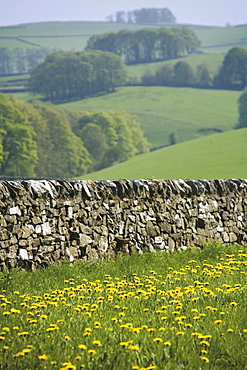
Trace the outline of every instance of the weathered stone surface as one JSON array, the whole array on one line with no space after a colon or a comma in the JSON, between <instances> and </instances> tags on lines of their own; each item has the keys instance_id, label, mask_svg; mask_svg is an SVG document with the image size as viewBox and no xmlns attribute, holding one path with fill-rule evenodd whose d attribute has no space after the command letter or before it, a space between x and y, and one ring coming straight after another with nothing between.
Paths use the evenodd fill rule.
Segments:
<instances>
[{"instance_id":1,"label":"weathered stone surface","mask_svg":"<svg viewBox=\"0 0 247 370\"><path fill-rule=\"evenodd\" d=\"M247 244L247 180L233 180L156 180L84 181L44 180L0 181L0 269L7 267L21 267L33 269L46 266L57 261L89 260L103 258L113 258L119 253L140 253L144 250L173 252L175 250L181 251L190 246L201 246L204 242L214 241Z\"/></svg>"}]
</instances>

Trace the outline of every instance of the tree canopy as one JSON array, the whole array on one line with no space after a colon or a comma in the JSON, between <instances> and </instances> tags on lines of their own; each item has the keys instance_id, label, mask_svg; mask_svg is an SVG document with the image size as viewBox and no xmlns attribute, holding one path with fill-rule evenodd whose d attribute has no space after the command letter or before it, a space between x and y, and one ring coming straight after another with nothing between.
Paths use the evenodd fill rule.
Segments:
<instances>
[{"instance_id":1,"label":"tree canopy","mask_svg":"<svg viewBox=\"0 0 247 370\"><path fill-rule=\"evenodd\" d=\"M163 28L157 29L147 28L134 31L124 30L114 31L92 36L88 40L86 50L98 50L111 52L122 57L124 61L128 64L134 63L151 62L159 60L169 59L190 54L196 50L200 46L200 42L193 30L185 27L180 28L173 28L169 29Z\"/></svg>"},{"instance_id":2,"label":"tree canopy","mask_svg":"<svg viewBox=\"0 0 247 370\"><path fill-rule=\"evenodd\" d=\"M216 76L215 83L218 87L231 89L234 88L238 88L242 89L247 86L247 49L241 46L237 46L230 49L226 55L218 75Z\"/></svg>"},{"instance_id":3,"label":"tree canopy","mask_svg":"<svg viewBox=\"0 0 247 370\"><path fill-rule=\"evenodd\" d=\"M12 50L5 47L0 47L0 75L6 75L16 73L20 74L23 73L29 73L33 68L35 66L43 61L45 57L53 51L52 48L47 47L31 48L24 49L17 47Z\"/></svg>"},{"instance_id":4,"label":"tree canopy","mask_svg":"<svg viewBox=\"0 0 247 370\"><path fill-rule=\"evenodd\" d=\"M241 95L240 96L238 101L239 107L239 116L238 123L236 127L237 128L243 128L247 127L247 88L245 88L245 89Z\"/></svg>"},{"instance_id":5,"label":"tree canopy","mask_svg":"<svg viewBox=\"0 0 247 370\"><path fill-rule=\"evenodd\" d=\"M142 132L135 116L126 113L122 111L96 112L76 112L63 109L51 104L38 101L28 103L0 93L0 176L41 177L65 178L78 177L87 172L109 166L117 162L123 161L135 155L149 150L149 145Z\"/></svg>"},{"instance_id":6,"label":"tree canopy","mask_svg":"<svg viewBox=\"0 0 247 370\"><path fill-rule=\"evenodd\" d=\"M143 9L139 9L131 11L126 12L122 11L118 11L115 13L115 17L111 16L106 17L109 21L113 21L114 17L116 22L122 23L126 22L131 23L174 23L176 22L176 18L168 8L141 8Z\"/></svg>"},{"instance_id":7,"label":"tree canopy","mask_svg":"<svg viewBox=\"0 0 247 370\"><path fill-rule=\"evenodd\" d=\"M44 62L38 65L32 70L28 85L29 90L35 93L39 93L45 96L48 100L55 101L66 101L84 98L86 96L91 96L101 92L106 92L113 91L115 87L123 83L127 75L126 68L121 58L109 52L96 51L80 52L56 52L49 55L45 58Z\"/></svg>"}]
</instances>

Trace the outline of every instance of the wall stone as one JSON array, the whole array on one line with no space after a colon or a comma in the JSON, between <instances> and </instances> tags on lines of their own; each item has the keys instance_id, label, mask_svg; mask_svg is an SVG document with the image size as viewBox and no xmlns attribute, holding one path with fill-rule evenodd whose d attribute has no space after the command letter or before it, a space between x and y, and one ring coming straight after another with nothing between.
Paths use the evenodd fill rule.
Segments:
<instances>
[{"instance_id":1,"label":"wall stone","mask_svg":"<svg viewBox=\"0 0 247 370\"><path fill-rule=\"evenodd\" d=\"M189 246L201 247L204 242L214 241L243 244L247 244L247 179L233 179L231 180L185 180L156 180L82 181L39 180L0 181L0 269L15 267L22 267L34 270L39 267L44 267L55 262L83 260L95 260L105 258L114 258L119 252L134 253L146 250L170 252L185 250Z\"/></svg>"}]
</instances>

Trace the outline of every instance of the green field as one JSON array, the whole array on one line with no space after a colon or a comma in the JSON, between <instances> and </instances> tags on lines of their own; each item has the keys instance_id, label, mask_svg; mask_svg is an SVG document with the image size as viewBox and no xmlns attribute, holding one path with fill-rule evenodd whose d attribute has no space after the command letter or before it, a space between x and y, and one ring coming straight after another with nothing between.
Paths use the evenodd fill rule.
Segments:
<instances>
[{"instance_id":1,"label":"green field","mask_svg":"<svg viewBox=\"0 0 247 370\"><path fill-rule=\"evenodd\" d=\"M148 153L137 156L127 161L94 173L85 175L80 178L87 179L97 180L108 179L145 179L143 178L174 179L178 178L185 179L208 179L231 178L247 178L247 127L246 129L234 130L219 134L215 134L210 136L179 144Z\"/></svg>"},{"instance_id":2,"label":"green field","mask_svg":"<svg viewBox=\"0 0 247 370\"><path fill-rule=\"evenodd\" d=\"M99 110L122 109L137 116L145 135L150 143L152 148L163 146L169 144L169 135L174 131L177 142L181 142L194 139L204 135L208 135L214 133L218 130L226 131L232 129L236 124L238 120L238 107L237 102L240 92L236 91L214 90L208 90L188 88L156 87L147 87L136 86L132 87L124 87L118 88L116 92L98 97L91 98L60 105L62 107L70 109L83 110Z\"/></svg>"},{"instance_id":3,"label":"green field","mask_svg":"<svg viewBox=\"0 0 247 370\"><path fill-rule=\"evenodd\" d=\"M181 369L194 370L198 369L209 370L245 370L247 361L247 310L246 301L247 247L212 243L195 250L190 248L180 253L156 253L146 252L142 255L120 256L114 261L90 261L73 264L59 264L33 273L15 269L0 272L0 359L0 370L44 369L51 370L177 370Z\"/></svg>"},{"instance_id":4,"label":"green field","mask_svg":"<svg viewBox=\"0 0 247 370\"><path fill-rule=\"evenodd\" d=\"M24 24L11 27L0 27L0 47L6 47L12 49L16 47L25 48L29 48L43 46L49 46L53 48L65 50L83 50L86 44L87 40L91 35L98 34L114 30L119 30L123 29L134 30L146 27L151 27L155 28L177 26L184 26L192 28L202 42L202 49L204 52L217 53L225 53L234 45L238 45L247 46L247 25L234 27L211 27L196 25L185 25L179 24L173 25L165 24L136 24L105 22L87 22L79 21L77 22L47 22Z\"/></svg>"}]
</instances>

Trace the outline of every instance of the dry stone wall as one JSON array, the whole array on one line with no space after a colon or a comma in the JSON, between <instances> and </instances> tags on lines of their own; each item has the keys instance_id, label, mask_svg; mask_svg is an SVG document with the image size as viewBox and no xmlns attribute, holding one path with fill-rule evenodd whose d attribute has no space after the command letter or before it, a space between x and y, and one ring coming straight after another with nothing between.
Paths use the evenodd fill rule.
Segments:
<instances>
[{"instance_id":1,"label":"dry stone wall","mask_svg":"<svg viewBox=\"0 0 247 370\"><path fill-rule=\"evenodd\" d=\"M134 253L146 250L170 252L184 250L189 246L201 246L206 242L214 241L243 244L247 244L247 179L199 181L191 180L160 180L78 181L40 180L0 181L0 268L21 267L34 269L60 261L93 260L101 258L113 258L120 252Z\"/></svg>"}]
</instances>

